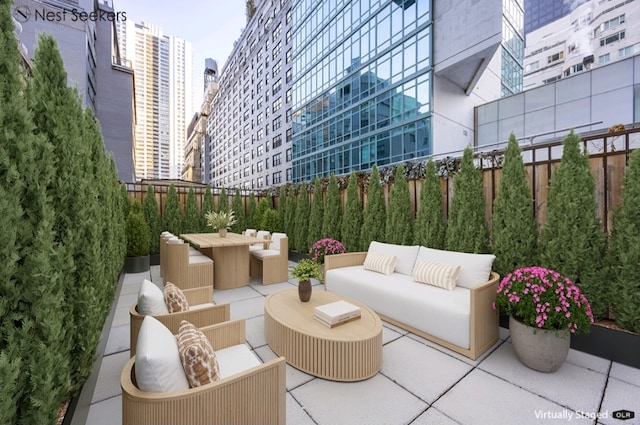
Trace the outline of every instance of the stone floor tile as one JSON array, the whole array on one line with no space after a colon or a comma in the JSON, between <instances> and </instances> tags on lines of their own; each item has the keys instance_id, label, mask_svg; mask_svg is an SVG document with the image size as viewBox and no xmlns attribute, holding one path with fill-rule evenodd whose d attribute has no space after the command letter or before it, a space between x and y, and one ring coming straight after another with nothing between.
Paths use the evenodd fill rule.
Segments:
<instances>
[{"instance_id":1,"label":"stone floor tile","mask_svg":"<svg viewBox=\"0 0 640 425\"><path fill-rule=\"evenodd\" d=\"M123 294L121 293L116 305L117 310L118 309L125 308L128 310L130 306L137 303L138 298L138 294L136 291L135 293Z\"/></svg>"},{"instance_id":2,"label":"stone floor tile","mask_svg":"<svg viewBox=\"0 0 640 425\"><path fill-rule=\"evenodd\" d=\"M286 365L286 387L288 391L306 383L316 378L299 370L288 364ZM269 361L278 357L271 349L268 345L263 346L254 350L263 362Z\"/></svg>"},{"instance_id":3,"label":"stone floor tile","mask_svg":"<svg viewBox=\"0 0 640 425\"><path fill-rule=\"evenodd\" d=\"M427 404L382 375L378 374L370 379L358 382L342 383L320 379L315 379L291 391L293 396L305 409L311 418L319 425L377 425L400 424L407 423L426 409Z\"/></svg>"},{"instance_id":4,"label":"stone floor tile","mask_svg":"<svg viewBox=\"0 0 640 425\"><path fill-rule=\"evenodd\" d=\"M258 297L262 297L262 295L249 286L242 286L244 287L229 289L214 289L213 296L214 303L219 304L249 299Z\"/></svg>"},{"instance_id":5,"label":"stone floor tile","mask_svg":"<svg viewBox=\"0 0 640 425\"><path fill-rule=\"evenodd\" d=\"M123 325L113 327L112 325L109 335L105 349L104 354L106 356L124 351L128 351L130 347L130 327L128 323Z\"/></svg>"},{"instance_id":6,"label":"stone floor tile","mask_svg":"<svg viewBox=\"0 0 640 425\"><path fill-rule=\"evenodd\" d=\"M123 306L116 308L111 326L113 327L115 326L128 325L130 321L130 317L129 313L130 309L130 305L128 306L123 305Z\"/></svg>"},{"instance_id":7,"label":"stone floor tile","mask_svg":"<svg viewBox=\"0 0 640 425\"><path fill-rule=\"evenodd\" d=\"M256 297L258 298L253 298L237 301L231 302L230 313L230 317L232 320L244 318L245 319L262 316L264 315L264 303L265 297L261 296Z\"/></svg>"},{"instance_id":8,"label":"stone floor tile","mask_svg":"<svg viewBox=\"0 0 640 425\"><path fill-rule=\"evenodd\" d=\"M388 322L382 321L383 326L389 329L393 330L398 333L402 335L406 335L410 333L409 332L399 327Z\"/></svg>"},{"instance_id":9,"label":"stone floor tile","mask_svg":"<svg viewBox=\"0 0 640 425\"><path fill-rule=\"evenodd\" d=\"M120 395L121 395L120 378L121 373L130 356L129 350L126 351L110 355L103 357L95 389L92 398L92 404L101 401Z\"/></svg>"},{"instance_id":10,"label":"stone floor tile","mask_svg":"<svg viewBox=\"0 0 640 425\"><path fill-rule=\"evenodd\" d=\"M418 335L417 335L408 332L407 337L408 337L424 344L430 347L454 358L461 361L473 366L477 366L479 364L488 356L500 346L504 341L500 339L491 347L481 354L477 359L473 360L465 356L447 348L439 344L426 339Z\"/></svg>"},{"instance_id":11,"label":"stone floor tile","mask_svg":"<svg viewBox=\"0 0 640 425\"><path fill-rule=\"evenodd\" d=\"M602 424L609 425L619 425L617 424L630 425L640 423L640 387L614 378L610 378L605 392L604 397L600 411L601 414L606 415L598 419ZM624 421L613 418L613 412L624 410L635 412L635 419Z\"/></svg>"},{"instance_id":12,"label":"stone floor tile","mask_svg":"<svg viewBox=\"0 0 640 425\"><path fill-rule=\"evenodd\" d=\"M499 339L503 340L507 340L510 336L509 330L505 328L501 327L499 327Z\"/></svg>"},{"instance_id":13,"label":"stone floor tile","mask_svg":"<svg viewBox=\"0 0 640 425\"><path fill-rule=\"evenodd\" d=\"M405 336L384 346L383 351L383 362L381 370L382 374L428 403L432 403L471 370L471 366Z\"/></svg>"},{"instance_id":14,"label":"stone floor tile","mask_svg":"<svg viewBox=\"0 0 640 425\"><path fill-rule=\"evenodd\" d=\"M135 273L129 273L125 274L123 281L123 285L124 284L140 283L145 279L151 280L151 276L149 271L145 271L147 272Z\"/></svg>"},{"instance_id":15,"label":"stone floor tile","mask_svg":"<svg viewBox=\"0 0 640 425\"><path fill-rule=\"evenodd\" d=\"M508 425L519 424L524 425L545 424L590 424L594 422L583 418L576 418L575 412L481 370L475 369L454 387L433 404L434 407L448 417L463 425ZM571 421L567 421L571 414Z\"/></svg>"},{"instance_id":16,"label":"stone floor tile","mask_svg":"<svg viewBox=\"0 0 640 425\"><path fill-rule=\"evenodd\" d=\"M617 362L613 362L610 373L610 376L619 380L626 382L635 386L640 387L640 369L634 368ZM637 416L640 416L640 412L637 412Z\"/></svg>"},{"instance_id":17,"label":"stone floor tile","mask_svg":"<svg viewBox=\"0 0 640 425\"><path fill-rule=\"evenodd\" d=\"M293 287L289 282L282 282L284 283L279 283L267 285L262 285L261 283L257 285L250 285L253 289L261 294L266 296L275 292L285 289L289 289Z\"/></svg>"},{"instance_id":18,"label":"stone floor tile","mask_svg":"<svg viewBox=\"0 0 640 425\"><path fill-rule=\"evenodd\" d=\"M252 318L246 320L246 338L251 347L255 349L255 348L263 346L267 344L264 333L264 316L261 316Z\"/></svg>"},{"instance_id":19,"label":"stone floor tile","mask_svg":"<svg viewBox=\"0 0 640 425\"><path fill-rule=\"evenodd\" d=\"M435 425L433 424L442 425L457 425L458 423L431 406L427 411L423 413L417 418L411 422L411 425Z\"/></svg>"},{"instance_id":20,"label":"stone floor tile","mask_svg":"<svg viewBox=\"0 0 640 425\"><path fill-rule=\"evenodd\" d=\"M391 328L384 326L382 328L382 341L383 345L402 337L404 335Z\"/></svg>"},{"instance_id":21,"label":"stone floor tile","mask_svg":"<svg viewBox=\"0 0 640 425\"><path fill-rule=\"evenodd\" d=\"M286 398L286 423L294 425L314 425L313 421L308 415L305 410L293 397L290 393L287 393Z\"/></svg>"},{"instance_id":22,"label":"stone floor tile","mask_svg":"<svg viewBox=\"0 0 640 425\"><path fill-rule=\"evenodd\" d=\"M603 374L607 374L611 366L611 361L606 359L576 350L570 349L566 362Z\"/></svg>"},{"instance_id":23,"label":"stone floor tile","mask_svg":"<svg viewBox=\"0 0 640 425\"><path fill-rule=\"evenodd\" d=\"M120 291L120 296L130 294L138 294L142 281L138 282L132 282L125 285L125 284L122 285Z\"/></svg>"},{"instance_id":24,"label":"stone floor tile","mask_svg":"<svg viewBox=\"0 0 640 425\"><path fill-rule=\"evenodd\" d=\"M526 390L566 407L571 410L596 411L600 403L607 379L606 375L566 362L555 373L543 373L532 370L522 364L517 357L511 343L506 342L501 346L481 364L479 368Z\"/></svg>"},{"instance_id":25,"label":"stone floor tile","mask_svg":"<svg viewBox=\"0 0 640 425\"><path fill-rule=\"evenodd\" d=\"M88 416L85 425L103 425L107 424L114 425L122 425L122 396L118 394L118 396L110 398L106 400L92 404L89 408Z\"/></svg>"}]
</instances>

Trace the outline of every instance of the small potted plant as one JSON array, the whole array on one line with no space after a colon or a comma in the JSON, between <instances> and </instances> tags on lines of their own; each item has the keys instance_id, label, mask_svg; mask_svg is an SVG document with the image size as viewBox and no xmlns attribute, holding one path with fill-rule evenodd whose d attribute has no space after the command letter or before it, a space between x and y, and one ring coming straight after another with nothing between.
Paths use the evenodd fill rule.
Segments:
<instances>
[{"instance_id":1,"label":"small potted plant","mask_svg":"<svg viewBox=\"0 0 640 425\"><path fill-rule=\"evenodd\" d=\"M130 209L125 223L126 247L125 272L130 273L137 273L149 270L150 266L150 260L149 256L150 246L150 234L148 226L143 213L142 206L139 200L135 200Z\"/></svg>"},{"instance_id":2,"label":"small potted plant","mask_svg":"<svg viewBox=\"0 0 640 425\"><path fill-rule=\"evenodd\" d=\"M221 211L217 212L210 211L205 214L205 218L208 226L218 231L220 237L226 237L227 232L236 222L233 209L228 212Z\"/></svg>"},{"instance_id":3,"label":"small potted plant","mask_svg":"<svg viewBox=\"0 0 640 425\"><path fill-rule=\"evenodd\" d=\"M324 257L327 255L337 254L341 254L346 252L346 248L340 241L330 238L326 238L317 240L309 250L310 259L320 264L324 264Z\"/></svg>"},{"instance_id":4,"label":"small potted plant","mask_svg":"<svg viewBox=\"0 0 640 425\"><path fill-rule=\"evenodd\" d=\"M313 278L320 280L321 278L321 274L319 268L319 264L309 259L303 259L296 264L291 273L293 278L299 279L298 291L300 300L303 302L309 301L312 289L310 279Z\"/></svg>"},{"instance_id":5,"label":"small potted plant","mask_svg":"<svg viewBox=\"0 0 640 425\"><path fill-rule=\"evenodd\" d=\"M524 267L516 270L504 277L498 287L494 308L510 316L509 321L510 334L514 349L521 362L532 369L544 372L553 372L561 366L566 358L570 345L570 334L587 333L594 320L590 305L587 299L577 286L568 278L553 270L540 267Z\"/></svg>"}]
</instances>

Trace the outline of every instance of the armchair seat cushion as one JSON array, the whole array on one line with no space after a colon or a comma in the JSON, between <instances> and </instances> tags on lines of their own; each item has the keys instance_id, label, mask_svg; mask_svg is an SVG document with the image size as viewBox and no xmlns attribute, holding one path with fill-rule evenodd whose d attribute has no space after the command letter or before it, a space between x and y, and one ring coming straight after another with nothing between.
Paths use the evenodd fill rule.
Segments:
<instances>
[{"instance_id":1,"label":"armchair seat cushion","mask_svg":"<svg viewBox=\"0 0 640 425\"><path fill-rule=\"evenodd\" d=\"M266 249L261 249L259 250L255 250L251 252L251 255L261 258L269 256L275 256L280 255L280 250L270 249L264 250Z\"/></svg>"},{"instance_id":2,"label":"armchair seat cushion","mask_svg":"<svg viewBox=\"0 0 640 425\"><path fill-rule=\"evenodd\" d=\"M202 255L190 255L189 258L189 264L200 264L211 263L214 261L213 260L206 256L201 254Z\"/></svg>"},{"instance_id":3,"label":"armchair seat cushion","mask_svg":"<svg viewBox=\"0 0 640 425\"><path fill-rule=\"evenodd\" d=\"M257 366L261 364L260 360L256 357L246 344L238 344L222 349L216 350L216 358L218 359L219 371L219 377L222 379L244 371Z\"/></svg>"}]
</instances>

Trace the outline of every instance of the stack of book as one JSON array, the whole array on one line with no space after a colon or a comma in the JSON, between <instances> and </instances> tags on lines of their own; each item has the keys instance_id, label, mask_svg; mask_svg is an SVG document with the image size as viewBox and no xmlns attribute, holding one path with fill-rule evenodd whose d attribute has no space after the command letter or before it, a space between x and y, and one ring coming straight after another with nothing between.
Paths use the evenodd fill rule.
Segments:
<instances>
[{"instance_id":1,"label":"stack of book","mask_svg":"<svg viewBox=\"0 0 640 425\"><path fill-rule=\"evenodd\" d=\"M361 318L361 309L353 304L341 300L331 303L322 305L314 308L314 318L326 326L330 328Z\"/></svg>"}]
</instances>

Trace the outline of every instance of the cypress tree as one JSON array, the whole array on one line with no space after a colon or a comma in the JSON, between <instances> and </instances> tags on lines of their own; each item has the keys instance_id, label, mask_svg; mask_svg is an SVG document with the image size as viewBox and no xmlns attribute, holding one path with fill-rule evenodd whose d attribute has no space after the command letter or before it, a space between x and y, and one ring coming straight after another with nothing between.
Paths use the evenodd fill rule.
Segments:
<instances>
[{"instance_id":1,"label":"cypress tree","mask_svg":"<svg viewBox=\"0 0 640 425\"><path fill-rule=\"evenodd\" d=\"M464 151L459 174L454 179L454 193L449 216L445 240L446 250L473 253L484 253L488 251L487 247L489 241L487 224L485 218L485 204L483 191L482 172L474 166L472 147L468 146Z\"/></svg>"},{"instance_id":2,"label":"cypress tree","mask_svg":"<svg viewBox=\"0 0 640 425\"><path fill-rule=\"evenodd\" d=\"M424 181L423 179L420 195L420 204L417 215L415 227L415 235L414 244L436 249L443 249L446 230L444 219L442 195L440 184L440 178L437 173L434 161L431 159L427 162Z\"/></svg>"},{"instance_id":3,"label":"cypress tree","mask_svg":"<svg viewBox=\"0 0 640 425\"><path fill-rule=\"evenodd\" d=\"M165 208L163 216L163 228L175 235L178 235L182 233L182 216L180 206L180 202L175 187L172 182L169 188L165 204Z\"/></svg>"},{"instance_id":4,"label":"cypress tree","mask_svg":"<svg viewBox=\"0 0 640 425\"><path fill-rule=\"evenodd\" d=\"M287 218L287 207L288 207L286 186L280 186L279 190L277 210L278 210L281 222L280 225L286 232L287 226L286 220ZM291 248L291 241L289 241L289 245Z\"/></svg>"},{"instance_id":5,"label":"cypress tree","mask_svg":"<svg viewBox=\"0 0 640 425\"><path fill-rule=\"evenodd\" d=\"M409 189L404 173L404 167L401 163L396 170L394 183L390 191L390 201L389 210L387 215L386 238L387 242L402 245L410 245L413 241L413 223L414 219L412 211Z\"/></svg>"},{"instance_id":6,"label":"cypress tree","mask_svg":"<svg viewBox=\"0 0 640 425\"><path fill-rule=\"evenodd\" d=\"M228 212L229 210L229 205L227 193L225 188L223 187L220 192L219 196L218 211L221 212Z\"/></svg>"},{"instance_id":7,"label":"cypress tree","mask_svg":"<svg viewBox=\"0 0 640 425\"><path fill-rule=\"evenodd\" d=\"M492 218L493 237L492 242L492 251L496 258L493 265L494 270L503 276L520 267L536 265L537 260L537 226L534 216L533 201L530 188L527 182L525 169L519 145L515 135L511 133L505 153L505 158L497 197L494 202L494 210Z\"/></svg>"},{"instance_id":8,"label":"cypress tree","mask_svg":"<svg viewBox=\"0 0 640 425\"><path fill-rule=\"evenodd\" d=\"M195 193L193 186L191 186L187 195L182 231L185 233L198 233L200 226L200 218L201 214L198 210L196 198Z\"/></svg>"},{"instance_id":9,"label":"cypress tree","mask_svg":"<svg viewBox=\"0 0 640 425\"><path fill-rule=\"evenodd\" d=\"M144 215L149 229L150 238L151 242L150 247L150 254L159 254L159 243L160 235L162 232L162 226L158 210L158 206L153 186L149 184L143 204ZM199 224L199 216L198 218L198 226ZM196 233L199 229L198 230L194 230Z\"/></svg>"},{"instance_id":10,"label":"cypress tree","mask_svg":"<svg viewBox=\"0 0 640 425\"><path fill-rule=\"evenodd\" d=\"M310 212L309 195L306 189L306 184L303 184L300 188L298 195L297 206L295 213L295 222L294 231L297 251L301 253L306 253L309 249L308 236L309 220Z\"/></svg>"},{"instance_id":11,"label":"cypress tree","mask_svg":"<svg viewBox=\"0 0 640 425\"><path fill-rule=\"evenodd\" d=\"M278 232L282 230L280 227L281 224L279 214L277 210L270 207L264 211L264 212L261 216L261 224L260 228L268 231L272 233Z\"/></svg>"},{"instance_id":12,"label":"cypress tree","mask_svg":"<svg viewBox=\"0 0 640 425\"><path fill-rule=\"evenodd\" d=\"M238 233L242 233L247 227L246 223L245 210L243 201L241 193L239 188L236 188L232 202L232 208L237 222L232 227L232 231Z\"/></svg>"},{"instance_id":13,"label":"cypress tree","mask_svg":"<svg viewBox=\"0 0 640 425\"><path fill-rule=\"evenodd\" d=\"M203 198L202 204L201 215L201 231L206 233L212 230L207 224L205 217L206 213L211 212L215 210L214 203L213 195L211 189L212 188L207 184Z\"/></svg>"},{"instance_id":14,"label":"cypress tree","mask_svg":"<svg viewBox=\"0 0 640 425\"><path fill-rule=\"evenodd\" d=\"M128 216L130 207L131 205L129 195L126 184L122 183L119 188L120 192L119 194L120 198L120 199L119 203L122 209L122 216L126 218Z\"/></svg>"},{"instance_id":15,"label":"cypress tree","mask_svg":"<svg viewBox=\"0 0 640 425\"><path fill-rule=\"evenodd\" d=\"M342 235L342 244L346 247L347 251L356 252L361 250L361 240L360 236L362 227L363 219L362 203L360 197L358 189L358 179L356 173L352 170L348 181L347 192L346 209L341 231Z\"/></svg>"},{"instance_id":16,"label":"cypress tree","mask_svg":"<svg viewBox=\"0 0 640 425\"><path fill-rule=\"evenodd\" d=\"M363 223L361 235L361 245L363 249L367 249L372 241L384 242L386 239L386 209L384 197L381 184L380 175L377 166L374 165L369 179L368 186L367 200L363 214Z\"/></svg>"},{"instance_id":17,"label":"cypress tree","mask_svg":"<svg viewBox=\"0 0 640 425\"><path fill-rule=\"evenodd\" d=\"M288 195L286 199L287 201L285 222L286 226L283 231L287 234L289 241L289 245L290 249L297 249L297 245L298 243L295 236L295 216L297 205L297 200L295 192L295 185L289 185Z\"/></svg>"},{"instance_id":18,"label":"cypress tree","mask_svg":"<svg viewBox=\"0 0 640 425\"><path fill-rule=\"evenodd\" d=\"M254 220L258 227L257 231L258 230L269 230L262 227L263 223L263 217L266 211L272 208L271 202L267 198L263 198L258 202L254 216ZM280 222L274 227L280 228ZM274 223L271 223L272 228Z\"/></svg>"},{"instance_id":19,"label":"cypress tree","mask_svg":"<svg viewBox=\"0 0 640 425\"><path fill-rule=\"evenodd\" d=\"M342 209L338 185L336 176L332 173L329 179L329 183L327 189L327 197L323 216L322 227L322 238L330 238L341 241Z\"/></svg>"},{"instance_id":20,"label":"cypress tree","mask_svg":"<svg viewBox=\"0 0 640 425\"><path fill-rule=\"evenodd\" d=\"M547 220L542 230L540 245L540 259L543 266L553 269L574 281L580 288L590 302L595 319L603 318L607 311L606 295L608 290L602 286L607 276L603 261L606 248L606 239L597 216L597 206L595 198L595 182L590 170L588 157L580 152L580 137L572 131L563 139L563 153L560 165L551 177L548 200Z\"/></svg>"},{"instance_id":21,"label":"cypress tree","mask_svg":"<svg viewBox=\"0 0 640 425\"><path fill-rule=\"evenodd\" d=\"M624 182L622 188L622 205L614 212L610 253L612 268L612 294L611 301L617 324L623 328L640 334L640 270L638 266L640 262L640 149L636 149L630 156L625 172Z\"/></svg>"},{"instance_id":22,"label":"cypress tree","mask_svg":"<svg viewBox=\"0 0 640 425\"><path fill-rule=\"evenodd\" d=\"M246 216L247 222L247 228L255 229L258 225L255 219L257 205L254 192L250 192L248 203L247 218Z\"/></svg>"},{"instance_id":23,"label":"cypress tree","mask_svg":"<svg viewBox=\"0 0 640 425\"><path fill-rule=\"evenodd\" d=\"M313 196L311 204L311 214L308 229L308 245L311 246L322 237L322 226L324 211L322 195L322 184L320 179L316 178L314 182L314 187Z\"/></svg>"}]
</instances>

